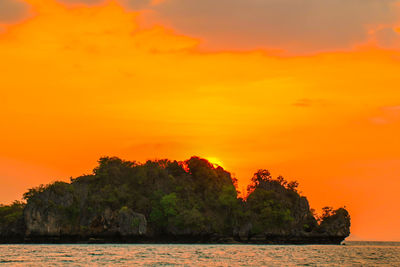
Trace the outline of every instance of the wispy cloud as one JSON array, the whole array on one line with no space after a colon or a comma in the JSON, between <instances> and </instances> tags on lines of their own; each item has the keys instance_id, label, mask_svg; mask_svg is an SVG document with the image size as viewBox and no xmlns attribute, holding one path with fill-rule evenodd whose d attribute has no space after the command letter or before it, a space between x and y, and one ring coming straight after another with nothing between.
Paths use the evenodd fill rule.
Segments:
<instances>
[{"instance_id":1,"label":"wispy cloud","mask_svg":"<svg viewBox=\"0 0 400 267\"><path fill-rule=\"evenodd\" d=\"M400 41L400 35L392 28L399 19L399 0L261 0L170 0L113 0L119 2L129 9L147 11L142 13L145 22L162 24L174 29L179 32L202 40L202 47L209 50L238 50L261 49L277 49L285 51L289 54L305 54L326 51L348 50L371 40L371 29L380 29L372 31L378 45L387 48L398 48ZM0 0L0 22L7 23L20 19L25 16L24 12L28 7L20 0ZM77 4L94 5L110 0L56 0L66 4ZM386 25L384 28L378 25Z\"/></svg>"},{"instance_id":2,"label":"wispy cloud","mask_svg":"<svg viewBox=\"0 0 400 267\"><path fill-rule=\"evenodd\" d=\"M11 23L19 20L23 18L27 15L28 6L23 2L20 0L1 0L0 3L0 24L5 23Z\"/></svg>"},{"instance_id":3,"label":"wispy cloud","mask_svg":"<svg viewBox=\"0 0 400 267\"><path fill-rule=\"evenodd\" d=\"M158 13L159 19L184 33L203 38L207 47L217 49L230 48L242 49L265 48L281 48L293 53L305 53L321 51L351 49L354 45L368 41L368 27L375 25L390 24L398 20L396 9L396 0L306 0L219 0L167 0L152 8ZM137 1L125 1L130 4Z\"/></svg>"}]
</instances>

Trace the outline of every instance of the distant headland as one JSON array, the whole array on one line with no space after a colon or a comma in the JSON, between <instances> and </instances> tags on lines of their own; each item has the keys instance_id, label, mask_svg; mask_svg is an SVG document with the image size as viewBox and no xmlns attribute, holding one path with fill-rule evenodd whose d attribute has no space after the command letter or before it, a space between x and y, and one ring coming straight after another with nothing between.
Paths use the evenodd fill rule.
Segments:
<instances>
[{"instance_id":1,"label":"distant headland","mask_svg":"<svg viewBox=\"0 0 400 267\"><path fill-rule=\"evenodd\" d=\"M268 244L340 244L350 233L350 216L345 208L334 209L325 207L321 216L315 215L306 198L297 192L298 182L287 182L283 177L273 178L267 170L259 170L254 174L245 199L239 197L235 186L236 180L220 166L216 166L204 159L193 157L185 161L155 160L142 164L113 157L104 157L99 160L99 164L90 175L85 175L72 179L70 183L58 182L28 190L23 196L26 203L17 201L10 205L0 205L0 243L201 243L245 243Z\"/></svg>"}]
</instances>

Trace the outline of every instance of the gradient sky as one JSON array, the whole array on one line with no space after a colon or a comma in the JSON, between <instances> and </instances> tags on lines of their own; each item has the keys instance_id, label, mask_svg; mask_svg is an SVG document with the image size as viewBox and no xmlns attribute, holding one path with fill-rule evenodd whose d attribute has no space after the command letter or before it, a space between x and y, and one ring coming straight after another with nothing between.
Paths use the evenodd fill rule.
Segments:
<instances>
[{"instance_id":1,"label":"gradient sky","mask_svg":"<svg viewBox=\"0 0 400 267\"><path fill-rule=\"evenodd\" d=\"M275 176L280 175L300 181L300 189L314 208L347 206L352 216L352 238L371 240L400 240L398 204L400 200L400 1L390 0L211 0L124 0L116 1L78 0L0 0L0 203L7 203L20 198L27 188L91 172L100 156L106 155L141 161L158 158L185 160L194 154L219 163L239 179L239 189L243 189L258 168L268 168Z\"/></svg>"}]
</instances>

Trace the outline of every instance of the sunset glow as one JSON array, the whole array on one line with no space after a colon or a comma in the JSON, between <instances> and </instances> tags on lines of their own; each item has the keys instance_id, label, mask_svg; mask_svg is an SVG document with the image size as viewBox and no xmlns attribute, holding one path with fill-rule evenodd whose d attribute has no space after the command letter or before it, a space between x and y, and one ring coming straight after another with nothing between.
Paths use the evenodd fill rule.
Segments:
<instances>
[{"instance_id":1,"label":"sunset glow","mask_svg":"<svg viewBox=\"0 0 400 267\"><path fill-rule=\"evenodd\" d=\"M117 156L124 159L142 161L164 158L183 160L195 155L203 157L233 173L239 182L239 190L245 187L256 170L265 167L275 176L282 175L288 179L300 181L300 189L308 198L312 207L318 210L325 204L337 207L346 205L352 217L352 237L356 239L400 240L398 207L400 182L400 43L395 39L385 47L375 33L388 24L365 25L366 40L356 40L345 48L340 45L309 50L291 50L290 44L276 45L286 40L274 40L274 48L239 44L229 47L210 36L189 33L190 29L180 29L150 8L169 1L152 1L150 6L131 8L123 1L94 1L87 3L50 0L22 0L27 6L26 15L16 20L0 23L0 100L0 183L0 203L8 203L20 197L30 187L91 172L100 156ZM400 25L392 24L394 35L397 39Z\"/></svg>"},{"instance_id":2,"label":"sunset glow","mask_svg":"<svg viewBox=\"0 0 400 267\"><path fill-rule=\"evenodd\" d=\"M224 167L223 163L218 158L214 157L206 157L207 160L215 166L217 166Z\"/></svg>"}]
</instances>

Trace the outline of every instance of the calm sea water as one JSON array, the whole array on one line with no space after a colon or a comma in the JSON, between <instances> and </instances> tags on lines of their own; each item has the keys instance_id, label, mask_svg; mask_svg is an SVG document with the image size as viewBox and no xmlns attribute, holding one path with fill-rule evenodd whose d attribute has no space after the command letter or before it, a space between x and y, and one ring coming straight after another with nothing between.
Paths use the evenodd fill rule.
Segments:
<instances>
[{"instance_id":1,"label":"calm sea water","mask_svg":"<svg viewBox=\"0 0 400 267\"><path fill-rule=\"evenodd\" d=\"M130 266L134 265L145 266L169 266L173 265L188 266L292 266L400 266L400 243L392 242L347 242L347 245L305 245L300 246L294 245L281 246L275 245L117 245L113 244L107 245L0 245L0 265L19 266L70 266L107 265Z\"/></svg>"}]
</instances>

